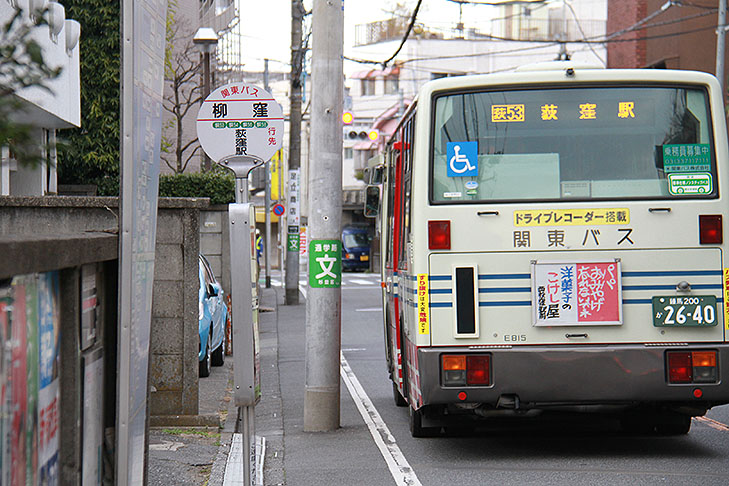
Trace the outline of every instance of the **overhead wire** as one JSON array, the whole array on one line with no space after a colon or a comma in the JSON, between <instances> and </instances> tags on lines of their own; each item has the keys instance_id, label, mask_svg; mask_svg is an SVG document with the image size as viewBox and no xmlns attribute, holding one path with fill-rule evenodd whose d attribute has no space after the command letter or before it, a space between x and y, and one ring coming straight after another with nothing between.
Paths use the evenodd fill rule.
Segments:
<instances>
[{"instance_id":1,"label":"overhead wire","mask_svg":"<svg viewBox=\"0 0 729 486\"><path fill-rule=\"evenodd\" d=\"M410 22L406 31L398 48L394 54L389 58L382 63L384 69L390 61L391 61L397 56L407 40L416 20L418 12L422 3L422 0L418 0L418 2L413 12Z\"/></svg>"},{"instance_id":2,"label":"overhead wire","mask_svg":"<svg viewBox=\"0 0 729 486\"><path fill-rule=\"evenodd\" d=\"M583 40L570 41L569 44L605 44L623 42L633 42L678 36L716 28L712 26L664 34L647 35L628 39L616 39L620 36L635 30L652 28L681 22L713 14L717 9L713 7L709 7L683 2L681 5L707 9L707 11L675 19L649 24L645 23L667 9L659 9L629 27L604 36L583 37ZM485 35L483 40L496 40L512 42L533 43L543 44L543 46L531 46L501 51L443 56L436 56L416 58L398 61L402 64L420 61L467 58L525 51L546 47L557 46L560 42L549 40L530 40L516 39L490 35ZM369 64L378 65L382 62L363 59L345 57L346 60L363 64Z\"/></svg>"}]
</instances>

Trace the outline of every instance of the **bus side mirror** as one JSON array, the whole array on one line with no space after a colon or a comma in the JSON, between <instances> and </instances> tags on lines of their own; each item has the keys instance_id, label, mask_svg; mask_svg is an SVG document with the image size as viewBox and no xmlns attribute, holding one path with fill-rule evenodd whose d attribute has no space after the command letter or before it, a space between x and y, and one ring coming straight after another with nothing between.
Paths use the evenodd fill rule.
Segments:
<instances>
[{"instance_id":1,"label":"bus side mirror","mask_svg":"<svg viewBox=\"0 0 729 486\"><path fill-rule=\"evenodd\" d=\"M364 212L364 216L369 218L373 218L377 216L379 211L380 187L371 185L366 187L365 203Z\"/></svg>"}]
</instances>

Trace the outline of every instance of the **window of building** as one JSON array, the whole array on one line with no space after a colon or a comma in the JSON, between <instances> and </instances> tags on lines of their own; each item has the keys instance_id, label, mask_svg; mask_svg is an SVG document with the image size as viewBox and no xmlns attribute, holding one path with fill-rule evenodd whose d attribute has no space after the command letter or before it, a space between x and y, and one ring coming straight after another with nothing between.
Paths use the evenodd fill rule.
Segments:
<instances>
[{"instance_id":1,"label":"window of building","mask_svg":"<svg viewBox=\"0 0 729 486\"><path fill-rule=\"evenodd\" d=\"M385 94L397 94L399 91L399 75L390 75L385 78L385 84L384 86L385 90Z\"/></svg>"},{"instance_id":2,"label":"window of building","mask_svg":"<svg viewBox=\"0 0 729 486\"><path fill-rule=\"evenodd\" d=\"M371 96L375 94L375 79L361 79L361 88L362 96Z\"/></svg>"}]
</instances>

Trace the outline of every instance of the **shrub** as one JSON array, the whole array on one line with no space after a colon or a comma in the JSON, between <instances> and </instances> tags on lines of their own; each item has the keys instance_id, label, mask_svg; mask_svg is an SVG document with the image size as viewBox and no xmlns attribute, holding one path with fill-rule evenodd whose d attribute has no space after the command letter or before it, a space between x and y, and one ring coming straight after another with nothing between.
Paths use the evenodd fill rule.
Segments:
<instances>
[{"instance_id":1,"label":"shrub","mask_svg":"<svg viewBox=\"0 0 729 486\"><path fill-rule=\"evenodd\" d=\"M166 175L161 175L159 183L159 197L206 197L210 198L212 204L227 204L235 201L235 181L232 174L222 169L201 173L189 173Z\"/></svg>"}]
</instances>

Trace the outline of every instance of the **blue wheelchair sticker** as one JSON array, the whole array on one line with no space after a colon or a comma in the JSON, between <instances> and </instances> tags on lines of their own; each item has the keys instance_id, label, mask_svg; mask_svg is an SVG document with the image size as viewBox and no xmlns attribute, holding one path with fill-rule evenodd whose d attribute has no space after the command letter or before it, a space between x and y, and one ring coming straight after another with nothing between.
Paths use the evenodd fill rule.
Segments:
<instances>
[{"instance_id":1,"label":"blue wheelchair sticker","mask_svg":"<svg viewBox=\"0 0 729 486\"><path fill-rule=\"evenodd\" d=\"M447 177L461 177L478 176L478 161L477 157L478 151L478 142L448 142L446 155L447 159Z\"/></svg>"}]
</instances>

